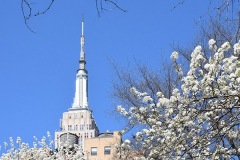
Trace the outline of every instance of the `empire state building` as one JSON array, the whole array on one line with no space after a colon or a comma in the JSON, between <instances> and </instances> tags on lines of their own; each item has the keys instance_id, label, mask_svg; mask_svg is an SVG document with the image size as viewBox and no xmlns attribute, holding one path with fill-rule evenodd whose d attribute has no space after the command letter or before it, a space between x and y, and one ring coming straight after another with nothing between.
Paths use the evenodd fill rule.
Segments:
<instances>
[{"instance_id":1,"label":"empire state building","mask_svg":"<svg viewBox=\"0 0 240 160\"><path fill-rule=\"evenodd\" d=\"M82 22L81 48L80 54L79 67L79 68L76 75L76 84L75 95L72 106L69 108L68 112L64 112L63 115L62 119L60 119L60 131L55 132L56 143L55 145L57 149L60 145L64 144L67 139L67 138L74 144L79 144L83 149L84 147L84 142L86 138L90 138L95 137L99 135L99 130L93 117L92 112L88 107L88 73L86 69L86 64L84 46L85 39L84 36L84 22Z\"/></svg>"},{"instance_id":2,"label":"empire state building","mask_svg":"<svg viewBox=\"0 0 240 160\"><path fill-rule=\"evenodd\" d=\"M60 130L55 132L55 148L63 147L67 144L71 146L78 145L83 149L84 153L88 160L115 160L116 150L116 145L118 146L122 143L121 136L118 131L112 132L107 131L103 133L99 134L99 130L94 119L91 111L88 106L88 73L86 69L86 63L84 47L84 41L85 43L84 34L84 22L82 22L81 48L80 54L79 67L77 71L76 78L76 83L75 94L72 106L68 110L68 111L63 113L63 116L60 120Z\"/></svg>"}]
</instances>

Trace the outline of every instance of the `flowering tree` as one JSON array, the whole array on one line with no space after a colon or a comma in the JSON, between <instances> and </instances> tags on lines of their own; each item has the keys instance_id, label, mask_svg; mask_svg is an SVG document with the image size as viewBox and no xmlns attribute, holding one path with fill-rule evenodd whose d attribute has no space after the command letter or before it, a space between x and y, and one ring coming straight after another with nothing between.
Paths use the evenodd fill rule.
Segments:
<instances>
[{"instance_id":1,"label":"flowering tree","mask_svg":"<svg viewBox=\"0 0 240 160\"><path fill-rule=\"evenodd\" d=\"M7 153L3 154L0 158L0 160L51 160L55 159L60 160L83 160L87 159L85 158L82 150L79 145L75 145L73 148L72 146L67 144L67 143L60 148L56 150L53 150L53 142L51 139L50 133L48 131L47 138L43 137L39 142L35 136L32 149L27 143L22 142L20 137L18 137L15 144L13 139L14 138L10 137L10 142L9 144L5 142L4 143L5 148L7 149Z\"/></svg>"},{"instance_id":2,"label":"flowering tree","mask_svg":"<svg viewBox=\"0 0 240 160\"><path fill-rule=\"evenodd\" d=\"M145 151L145 157L149 159L236 159L240 159L240 94L240 41L232 46L227 42L218 47L215 44L215 40L211 39L209 42L209 48L213 54L210 58L205 57L201 46L197 46L191 54L190 68L186 76L181 77L182 82L181 86L172 90L171 98L166 98L162 92L157 92L154 96L158 98L157 104L154 100L154 98L145 92L139 92L135 87L131 88L131 93L140 104L126 109L122 106L118 106L118 111L128 119L130 124L135 125L140 124L146 126L136 134L135 138L137 142L141 144L141 150ZM171 57L176 66L179 76L182 76L181 68L177 65L178 53L174 51ZM232 51L230 56L224 58L224 53Z\"/></svg>"}]
</instances>

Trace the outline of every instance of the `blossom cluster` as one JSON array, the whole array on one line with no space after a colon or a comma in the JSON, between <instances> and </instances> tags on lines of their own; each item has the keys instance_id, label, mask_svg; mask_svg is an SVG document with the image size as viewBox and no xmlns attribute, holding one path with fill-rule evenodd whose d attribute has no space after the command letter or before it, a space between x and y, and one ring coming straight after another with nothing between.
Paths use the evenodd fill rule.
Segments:
<instances>
[{"instance_id":1,"label":"blossom cluster","mask_svg":"<svg viewBox=\"0 0 240 160\"><path fill-rule=\"evenodd\" d=\"M182 79L182 83L180 87L173 89L170 98L166 98L162 92L158 92L154 96L159 97L156 104L149 94L145 93L141 93L134 88L131 88L131 93L141 102L141 106L134 106L127 110L123 106L118 106L119 112L125 116L132 125L141 124L145 126L143 129L136 133L135 138L141 145L141 150L145 151L145 158L150 159L230 159L236 157L240 158L240 68L240 41L232 46L227 42L223 44L218 48L215 44L215 40L211 39L209 42L209 49L213 52L212 56L206 58L202 46L197 46L193 51L191 55L190 69ZM174 51L171 57L175 62L178 57L177 53ZM226 58L224 54L231 51L234 52Z\"/></svg>"},{"instance_id":2,"label":"blossom cluster","mask_svg":"<svg viewBox=\"0 0 240 160\"><path fill-rule=\"evenodd\" d=\"M7 153L2 154L0 158L0 160L54 160L52 159L61 160L83 160L87 159L85 158L82 150L79 145L75 145L74 147L70 146L66 146L61 147L56 150L53 149L53 141L51 140L51 136L49 132L47 132L47 137L43 137L40 141L34 135L34 138L33 147L30 147L28 143L26 143L22 142L21 138L19 137L18 136L15 144L14 141L12 137L9 138L10 143L4 142L5 149L7 149Z\"/></svg>"}]
</instances>

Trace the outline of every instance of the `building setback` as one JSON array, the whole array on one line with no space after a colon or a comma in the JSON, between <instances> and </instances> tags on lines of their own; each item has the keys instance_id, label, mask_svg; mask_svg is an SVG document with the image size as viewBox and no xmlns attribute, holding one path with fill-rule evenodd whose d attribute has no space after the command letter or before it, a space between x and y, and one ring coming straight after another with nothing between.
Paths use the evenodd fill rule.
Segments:
<instances>
[{"instance_id":1,"label":"building setback","mask_svg":"<svg viewBox=\"0 0 240 160\"><path fill-rule=\"evenodd\" d=\"M88 106L88 73L86 69L86 64L84 48L84 41L85 43L84 34L84 23L82 20L81 50L80 53L79 68L77 72L76 79L76 84L75 95L72 106L70 107L68 111L63 113L63 117L60 120L60 130L55 132L55 147L57 148L67 143L71 145L77 144L81 146L89 160L109 160L113 159L115 153L114 146L121 143L121 136L116 132L111 133L107 132L99 135L99 130L94 119L91 111Z\"/></svg>"}]
</instances>

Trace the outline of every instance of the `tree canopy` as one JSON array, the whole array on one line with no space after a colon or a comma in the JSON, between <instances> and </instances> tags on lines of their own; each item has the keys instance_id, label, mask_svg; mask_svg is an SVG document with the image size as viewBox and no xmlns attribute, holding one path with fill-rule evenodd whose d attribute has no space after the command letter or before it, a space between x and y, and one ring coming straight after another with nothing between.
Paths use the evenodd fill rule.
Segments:
<instances>
[{"instance_id":1,"label":"tree canopy","mask_svg":"<svg viewBox=\"0 0 240 160\"><path fill-rule=\"evenodd\" d=\"M181 78L182 83L180 87L173 89L170 97L168 99L161 91L156 92L154 96L146 92L140 92L133 86L130 90L138 104L127 109L122 106L117 107L118 111L128 119L131 125L141 124L145 127L135 135L136 142L141 144L139 150L145 150L144 157L150 159L240 159L240 138L239 140L240 129L239 125L240 105L240 41L232 46L227 41L218 48L214 39L209 39L209 49L213 54L209 58L205 57L201 46L197 46L191 54L191 59L188 73ZM177 62L178 56L178 52L173 52L171 57L173 62ZM182 72L178 68L177 72L179 76L182 76ZM225 57L225 53L232 51L230 55ZM157 103L154 102L154 97L157 97Z\"/></svg>"}]
</instances>

